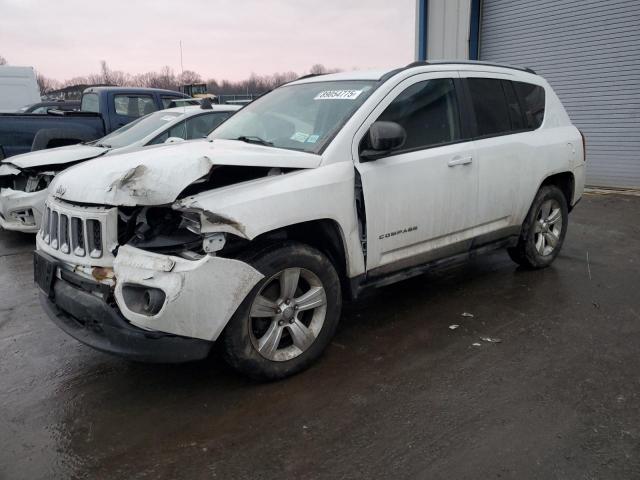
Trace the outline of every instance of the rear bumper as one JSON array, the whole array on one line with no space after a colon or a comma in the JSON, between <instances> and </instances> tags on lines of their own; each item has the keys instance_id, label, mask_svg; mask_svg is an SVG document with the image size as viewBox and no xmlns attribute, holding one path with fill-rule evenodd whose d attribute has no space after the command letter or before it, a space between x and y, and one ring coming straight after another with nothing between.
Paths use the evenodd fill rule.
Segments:
<instances>
[{"instance_id":1,"label":"rear bumper","mask_svg":"<svg viewBox=\"0 0 640 480\"><path fill-rule=\"evenodd\" d=\"M53 286L53 297L49 298L43 291L39 296L43 308L52 321L68 334L83 343L101 351L125 357L136 361L158 363L181 363L205 358L212 348L213 342L192 338L178 336L155 331L146 331L131 325L119 312L100 297L57 277Z\"/></svg>"},{"instance_id":2,"label":"rear bumper","mask_svg":"<svg viewBox=\"0 0 640 480\"><path fill-rule=\"evenodd\" d=\"M25 192L6 188L0 189L0 228L27 233L37 233L41 225L44 203L47 197L47 190L43 190L36 192Z\"/></svg>"}]
</instances>

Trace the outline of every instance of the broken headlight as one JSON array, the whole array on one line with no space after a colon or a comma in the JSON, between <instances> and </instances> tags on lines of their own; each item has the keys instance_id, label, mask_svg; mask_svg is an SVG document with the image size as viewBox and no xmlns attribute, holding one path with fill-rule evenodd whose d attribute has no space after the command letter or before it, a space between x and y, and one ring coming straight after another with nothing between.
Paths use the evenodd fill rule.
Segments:
<instances>
[{"instance_id":1,"label":"broken headlight","mask_svg":"<svg viewBox=\"0 0 640 480\"><path fill-rule=\"evenodd\" d=\"M202 250L206 253L214 253L223 249L226 243L226 234L221 232L209 233L202 235ZM193 212L184 212L182 215L182 223L187 230L196 234L201 234L201 223L200 214Z\"/></svg>"}]
</instances>

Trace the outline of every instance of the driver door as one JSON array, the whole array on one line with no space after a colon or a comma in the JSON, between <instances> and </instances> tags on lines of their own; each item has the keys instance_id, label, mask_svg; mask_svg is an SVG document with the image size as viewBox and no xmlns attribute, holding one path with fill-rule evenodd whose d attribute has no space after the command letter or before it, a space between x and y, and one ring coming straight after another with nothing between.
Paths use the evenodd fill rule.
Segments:
<instances>
[{"instance_id":1,"label":"driver door","mask_svg":"<svg viewBox=\"0 0 640 480\"><path fill-rule=\"evenodd\" d=\"M360 175L365 205L367 242L366 267L373 274L390 272L453 254L468 248L476 225L478 182L478 171L473 143L460 115L461 94L457 89L459 75L455 72L441 72L414 76L398 84L373 111L355 135L353 147L356 168ZM360 157L370 125L377 120L397 122L406 130L407 140L401 148L373 161L365 161Z\"/></svg>"}]
</instances>

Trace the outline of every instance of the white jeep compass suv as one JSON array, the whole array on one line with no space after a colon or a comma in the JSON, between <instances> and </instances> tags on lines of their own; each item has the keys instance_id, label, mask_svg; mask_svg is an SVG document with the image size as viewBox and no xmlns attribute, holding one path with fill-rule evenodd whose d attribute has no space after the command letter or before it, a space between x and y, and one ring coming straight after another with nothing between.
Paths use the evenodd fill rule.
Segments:
<instances>
[{"instance_id":1,"label":"white jeep compass suv","mask_svg":"<svg viewBox=\"0 0 640 480\"><path fill-rule=\"evenodd\" d=\"M243 373L259 379L280 379L308 367L325 349L336 329L344 297L355 298L364 290L417 275L448 260L460 260L491 249L506 247L514 262L533 269L551 265L566 238L569 211L581 197L584 181L584 140L547 82L530 70L478 63L415 63L393 71L365 71L306 77L277 88L240 110L203 141L161 146L90 161L66 171L53 179L35 254L35 277L46 313L67 333L97 349L144 361L178 362L205 358L216 343L229 363Z\"/></svg>"}]
</instances>

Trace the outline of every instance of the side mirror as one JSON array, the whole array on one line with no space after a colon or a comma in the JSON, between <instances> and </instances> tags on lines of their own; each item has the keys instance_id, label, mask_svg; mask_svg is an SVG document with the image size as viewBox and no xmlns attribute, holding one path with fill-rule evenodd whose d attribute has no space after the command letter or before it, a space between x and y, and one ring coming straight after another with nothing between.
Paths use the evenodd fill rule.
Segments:
<instances>
[{"instance_id":1,"label":"side mirror","mask_svg":"<svg viewBox=\"0 0 640 480\"><path fill-rule=\"evenodd\" d=\"M360 155L363 160L368 161L374 160L383 156L394 150L401 148L405 143L407 136L405 129L398 123L386 121L377 121L372 124L368 133L368 149L363 150Z\"/></svg>"},{"instance_id":2,"label":"side mirror","mask_svg":"<svg viewBox=\"0 0 640 480\"><path fill-rule=\"evenodd\" d=\"M170 137L163 143L168 144L184 142L184 139L180 137Z\"/></svg>"}]
</instances>

